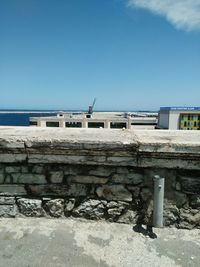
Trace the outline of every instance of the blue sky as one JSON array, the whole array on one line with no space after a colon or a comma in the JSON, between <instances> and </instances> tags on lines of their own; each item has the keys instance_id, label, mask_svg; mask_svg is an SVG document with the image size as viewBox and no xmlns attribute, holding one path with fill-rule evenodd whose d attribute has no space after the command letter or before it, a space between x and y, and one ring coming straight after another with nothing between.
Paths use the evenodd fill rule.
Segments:
<instances>
[{"instance_id":1,"label":"blue sky","mask_svg":"<svg viewBox=\"0 0 200 267\"><path fill-rule=\"evenodd\" d=\"M162 0L19 0L0 0L0 108L37 109L86 109L96 96L96 109L119 110L157 109L161 106L200 106L200 0L186 0L178 1L166 0L164 5Z\"/></svg>"}]
</instances>

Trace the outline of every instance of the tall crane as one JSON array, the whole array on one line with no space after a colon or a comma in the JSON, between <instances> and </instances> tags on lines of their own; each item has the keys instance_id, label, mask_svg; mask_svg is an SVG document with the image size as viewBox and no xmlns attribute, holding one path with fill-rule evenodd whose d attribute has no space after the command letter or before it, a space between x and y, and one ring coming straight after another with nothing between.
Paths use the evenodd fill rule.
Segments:
<instances>
[{"instance_id":1,"label":"tall crane","mask_svg":"<svg viewBox=\"0 0 200 267\"><path fill-rule=\"evenodd\" d=\"M93 106L89 106L88 113L88 114L92 114L93 113L93 109L96 102L96 98L95 97L92 105Z\"/></svg>"}]
</instances>

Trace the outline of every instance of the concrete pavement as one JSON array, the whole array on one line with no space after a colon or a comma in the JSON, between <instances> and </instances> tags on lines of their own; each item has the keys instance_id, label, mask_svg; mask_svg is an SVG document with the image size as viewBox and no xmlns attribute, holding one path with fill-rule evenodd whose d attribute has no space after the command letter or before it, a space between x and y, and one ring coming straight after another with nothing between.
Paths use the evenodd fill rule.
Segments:
<instances>
[{"instance_id":1,"label":"concrete pavement","mask_svg":"<svg viewBox=\"0 0 200 267\"><path fill-rule=\"evenodd\" d=\"M170 228L160 229L153 229L158 238L153 239L143 233L138 233L133 230L133 226L114 223L89 221L84 220L72 219L19 218L15 219L0 219L0 267L39 267L43 266L54 267L137 267L149 266L158 267L166 266L169 267L180 266L187 267L196 266L200 266L200 230L179 230Z\"/></svg>"}]
</instances>

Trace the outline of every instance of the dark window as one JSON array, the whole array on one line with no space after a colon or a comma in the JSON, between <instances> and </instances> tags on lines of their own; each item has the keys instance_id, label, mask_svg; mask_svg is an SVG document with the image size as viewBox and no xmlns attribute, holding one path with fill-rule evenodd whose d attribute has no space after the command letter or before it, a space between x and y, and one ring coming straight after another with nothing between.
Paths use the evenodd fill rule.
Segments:
<instances>
[{"instance_id":1,"label":"dark window","mask_svg":"<svg viewBox=\"0 0 200 267\"><path fill-rule=\"evenodd\" d=\"M198 115L198 120L200 120L200 115Z\"/></svg>"},{"instance_id":2,"label":"dark window","mask_svg":"<svg viewBox=\"0 0 200 267\"><path fill-rule=\"evenodd\" d=\"M120 122L111 122L110 124L110 128L117 128L118 129L127 128L126 123Z\"/></svg>"},{"instance_id":3,"label":"dark window","mask_svg":"<svg viewBox=\"0 0 200 267\"><path fill-rule=\"evenodd\" d=\"M88 122L88 128L100 128L100 127L104 128L104 123L102 122Z\"/></svg>"},{"instance_id":4,"label":"dark window","mask_svg":"<svg viewBox=\"0 0 200 267\"><path fill-rule=\"evenodd\" d=\"M31 126L37 126L37 121L30 121L29 124Z\"/></svg>"},{"instance_id":5,"label":"dark window","mask_svg":"<svg viewBox=\"0 0 200 267\"><path fill-rule=\"evenodd\" d=\"M47 121L46 123L46 127L59 127L59 122L51 121Z\"/></svg>"},{"instance_id":6,"label":"dark window","mask_svg":"<svg viewBox=\"0 0 200 267\"><path fill-rule=\"evenodd\" d=\"M188 120L192 119L191 118L190 114L189 116L188 114Z\"/></svg>"},{"instance_id":7,"label":"dark window","mask_svg":"<svg viewBox=\"0 0 200 267\"><path fill-rule=\"evenodd\" d=\"M197 122L195 121L194 123L194 127L197 127Z\"/></svg>"},{"instance_id":8,"label":"dark window","mask_svg":"<svg viewBox=\"0 0 200 267\"><path fill-rule=\"evenodd\" d=\"M184 127L187 127L187 122L185 121L184 123Z\"/></svg>"},{"instance_id":9,"label":"dark window","mask_svg":"<svg viewBox=\"0 0 200 267\"><path fill-rule=\"evenodd\" d=\"M65 127L69 127L70 129L70 127L75 128L81 128L82 127L82 123L80 122L65 122Z\"/></svg>"}]
</instances>

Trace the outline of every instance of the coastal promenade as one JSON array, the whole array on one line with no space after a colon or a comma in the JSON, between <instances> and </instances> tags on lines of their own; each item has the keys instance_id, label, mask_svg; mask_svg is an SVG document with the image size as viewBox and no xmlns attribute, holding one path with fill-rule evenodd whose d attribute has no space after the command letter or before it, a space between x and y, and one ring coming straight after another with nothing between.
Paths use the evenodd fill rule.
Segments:
<instances>
[{"instance_id":1,"label":"coastal promenade","mask_svg":"<svg viewBox=\"0 0 200 267\"><path fill-rule=\"evenodd\" d=\"M36 219L23 219L0 219L0 267L40 267L44 266L55 267L144 267L199 267L200 257L200 230L179 230L170 228L160 229L153 229L157 238L151 239L146 234L138 233L133 231L133 225L125 225L113 223L99 222L74 219L44 219L40 218Z\"/></svg>"}]
</instances>

